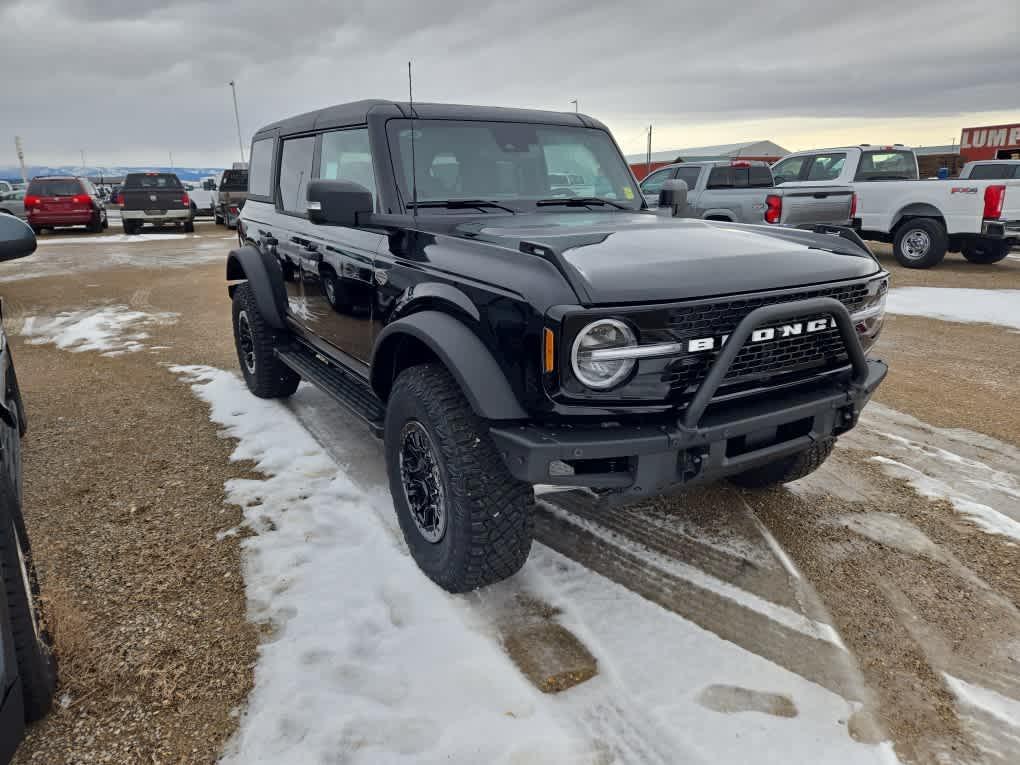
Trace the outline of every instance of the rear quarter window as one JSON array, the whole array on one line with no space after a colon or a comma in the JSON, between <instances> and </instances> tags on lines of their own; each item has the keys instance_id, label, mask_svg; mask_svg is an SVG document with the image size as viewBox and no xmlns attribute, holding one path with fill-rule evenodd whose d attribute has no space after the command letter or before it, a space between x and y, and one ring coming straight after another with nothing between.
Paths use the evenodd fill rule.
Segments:
<instances>
[{"instance_id":1,"label":"rear quarter window","mask_svg":"<svg viewBox=\"0 0 1020 765\"><path fill-rule=\"evenodd\" d=\"M248 177L248 190L250 194L262 197L270 197L272 184L272 167L273 161L274 139L269 138L254 141L252 145Z\"/></svg>"},{"instance_id":2,"label":"rear quarter window","mask_svg":"<svg viewBox=\"0 0 1020 765\"><path fill-rule=\"evenodd\" d=\"M978 180L987 180L1008 179L1014 177L1014 168L1010 166L1000 165L977 165L972 168L968 178ZM1017 170L1020 170L1018 166Z\"/></svg>"}]
</instances>

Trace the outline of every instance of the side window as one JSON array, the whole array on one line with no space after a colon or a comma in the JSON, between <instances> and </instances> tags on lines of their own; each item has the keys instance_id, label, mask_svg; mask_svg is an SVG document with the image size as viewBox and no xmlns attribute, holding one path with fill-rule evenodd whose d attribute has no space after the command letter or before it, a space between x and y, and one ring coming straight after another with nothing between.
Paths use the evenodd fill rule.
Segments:
<instances>
[{"instance_id":1,"label":"side window","mask_svg":"<svg viewBox=\"0 0 1020 765\"><path fill-rule=\"evenodd\" d=\"M665 182L672 178L675 168L665 168L654 172L645 178L640 185L641 192L644 194L658 194Z\"/></svg>"},{"instance_id":2,"label":"side window","mask_svg":"<svg viewBox=\"0 0 1020 765\"><path fill-rule=\"evenodd\" d=\"M696 167L680 167L677 171L677 179L687 182L688 190L694 190L698 182L701 171L700 167L694 166Z\"/></svg>"},{"instance_id":3,"label":"side window","mask_svg":"<svg viewBox=\"0 0 1020 765\"><path fill-rule=\"evenodd\" d=\"M255 196L269 197L273 194L271 190L272 184L271 176L274 138L260 140L253 143L251 151L249 170L249 192ZM213 190L217 189L217 183L214 179L208 186ZM222 183L222 173L218 182Z\"/></svg>"},{"instance_id":4,"label":"side window","mask_svg":"<svg viewBox=\"0 0 1020 765\"><path fill-rule=\"evenodd\" d=\"M813 181L829 181L836 180L839 176L845 163L846 157L846 153L835 153L831 154L825 154L815 155L809 169L806 180Z\"/></svg>"},{"instance_id":5,"label":"side window","mask_svg":"<svg viewBox=\"0 0 1020 765\"><path fill-rule=\"evenodd\" d=\"M773 174L776 185L786 182L799 180L804 164L808 160L812 158L809 154L805 156L795 156L781 161L773 167Z\"/></svg>"},{"instance_id":6,"label":"side window","mask_svg":"<svg viewBox=\"0 0 1020 765\"><path fill-rule=\"evenodd\" d=\"M377 192L367 128L327 132L322 135L319 178L333 180L346 180L359 184L372 192L374 199Z\"/></svg>"},{"instance_id":7,"label":"side window","mask_svg":"<svg viewBox=\"0 0 1020 765\"><path fill-rule=\"evenodd\" d=\"M1008 166L987 164L985 165L977 165L972 168L969 178L977 180L1007 179L1013 177L1012 168Z\"/></svg>"},{"instance_id":8,"label":"side window","mask_svg":"<svg viewBox=\"0 0 1020 765\"><path fill-rule=\"evenodd\" d=\"M301 215L305 215L307 211L306 189L311 176L315 139L312 135L307 137L284 140L281 158L279 183L278 188L280 205L285 212Z\"/></svg>"},{"instance_id":9,"label":"side window","mask_svg":"<svg viewBox=\"0 0 1020 765\"><path fill-rule=\"evenodd\" d=\"M1017 165L1014 169L1014 173L1013 177L1019 179L1020 179L1020 165Z\"/></svg>"},{"instance_id":10,"label":"side window","mask_svg":"<svg viewBox=\"0 0 1020 765\"><path fill-rule=\"evenodd\" d=\"M768 188L773 186L773 177L768 167L755 165L749 168L749 186L755 188Z\"/></svg>"},{"instance_id":11,"label":"side window","mask_svg":"<svg viewBox=\"0 0 1020 765\"><path fill-rule=\"evenodd\" d=\"M733 168L726 166L718 166L712 168L708 180L707 185L707 189L730 188L734 186Z\"/></svg>"}]
</instances>

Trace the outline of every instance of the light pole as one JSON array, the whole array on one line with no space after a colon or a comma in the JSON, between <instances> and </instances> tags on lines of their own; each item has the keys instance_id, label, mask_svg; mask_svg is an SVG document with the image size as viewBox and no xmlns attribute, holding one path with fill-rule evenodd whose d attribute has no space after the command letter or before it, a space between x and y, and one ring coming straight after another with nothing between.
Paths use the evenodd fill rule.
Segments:
<instances>
[{"instance_id":1,"label":"light pole","mask_svg":"<svg viewBox=\"0 0 1020 765\"><path fill-rule=\"evenodd\" d=\"M21 171L22 181L27 185L28 182L26 166L25 165L23 148L21 138L20 136L16 136L15 139L16 152L18 157Z\"/></svg>"},{"instance_id":2,"label":"light pole","mask_svg":"<svg viewBox=\"0 0 1020 765\"><path fill-rule=\"evenodd\" d=\"M578 101L577 99L573 99L569 102L575 105L575 113L579 113L579 108Z\"/></svg>"},{"instance_id":3,"label":"light pole","mask_svg":"<svg viewBox=\"0 0 1020 765\"><path fill-rule=\"evenodd\" d=\"M86 154L83 148L79 150L81 154L82 172L83 177L87 175L86 164Z\"/></svg>"},{"instance_id":4,"label":"light pole","mask_svg":"<svg viewBox=\"0 0 1020 765\"><path fill-rule=\"evenodd\" d=\"M236 91L235 81L231 80L229 84L232 90L236 124L241 158L241 162L244 163L244 149L240 124L239 117L239 112Z\"/></svg>"}]
</instances>

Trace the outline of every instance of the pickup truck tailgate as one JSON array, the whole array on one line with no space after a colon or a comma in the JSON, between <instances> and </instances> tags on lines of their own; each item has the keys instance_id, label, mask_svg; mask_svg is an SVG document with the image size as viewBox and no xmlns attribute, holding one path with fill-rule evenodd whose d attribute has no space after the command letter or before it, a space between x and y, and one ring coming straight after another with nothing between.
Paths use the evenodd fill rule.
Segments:
<instances>
[{"instance_id":1,"label":"pickup truck tailgate","mask_svg":"<svg viewBox=\"0 0 1020 765\"><path fill-rule=\"evenodd\" d=\"M850 224L853 191L850 187L842 186L786 188L780 187L774 191L782 195L782 212L780 222L787 225L798 225L812 223L818 223L836 225L846 225Z\"/></svg>"},{"instance_id":2,"label":"pickup truck tailgate","mask_svg":"<svg viewBox=\"0 0 1020 765\"><path fill-rule=\"evenodd\" d=\"M188 209L191 204L185 204L183 200L186 192L182 189L170 189L145 188L141 189L124 189L123 194L123 210L152 211L162 211L184 209Z\"/></svg>"},{"instance_id":3,"label":"pickup truck tailgate","mask_svg":"<svg viewBox=\"0 0 1020 765\"><path fill-rule=\"evenodd\" d=\"M1005 196L1003 200L1002 211L1000 215L1000 220L1014 224L1014 227L1010 227L1010 235L1015 235L1020 233L1020 181L1006 182Z\"/></svg>"}]
</instances>

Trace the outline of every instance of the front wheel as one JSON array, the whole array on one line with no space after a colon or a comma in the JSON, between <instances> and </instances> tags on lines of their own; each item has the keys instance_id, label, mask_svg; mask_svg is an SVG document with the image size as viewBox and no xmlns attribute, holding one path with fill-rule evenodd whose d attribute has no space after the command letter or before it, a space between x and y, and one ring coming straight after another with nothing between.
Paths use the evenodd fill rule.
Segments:
<instances>
[{"instance_id":1,"label":"front wheel","mask_svg":"<svg viewBox=\"0 0 1020 765\"><path fill-rule=\"evenodd\" d=\"M26 554L28 549L25 540L20 539L14 519L7 517L0 528L0 564L6 595L12 637L22 689L25 718L29 722L37 720L44 716L51 706L56 679L55 662L50 649L48 636L42 626L38 608L35 571L30 558Z\"/></svg>"},{"instance_id":2,"label":"front wheel","mask_svg":"<svg viewBox=\"0 0 1020 765\"><path fill-rule=\"evenodd\" d=\"M794 481L806 476L818 469L830 455L835 445L835 438L828 438L816 442L806 450L778 459L755 468L730 476L729 480L736 485L745 488L766 488L780 485Z\"/></svg>"},{"instance_id":3,"label":"front wheel","mask_svg":"<svg viewBox=\"0 0 1020 765\"><path fill-rule=\"evenodd\" d=\"M406 368L396 379L388 403L384 429L386 461L391 493L398 520L412 556L422 571L443 589L455 593L466 592L503 580L520 570L529 555L532 537L531 510L534 500L531 486L514 478L508 471L489 434L487 424L475 414L453 377L441 364L427 364Z\"/></svg>"},{"instance_id":4,"label":"front wheel","mask_svg":"<svg viewBox=\"0 0 1020 765\"><path fill-rule=\"evenodd\" d=\"M236 348L243 376L250 391L259 398L281 398L293 395L300 382L300 377L276 357L275 350L281 341L281 334L268 325L262 317L250 286L246 282L237 286L233 296L232 313Z\"/></svg>"},{"instance_id":5,"label":"front wheel","mask_svg":"<svg viewBox=\"0 0 1020 765\"><path fill-rule=\"evenodd\" d=\"M938 220L930 218L913 218L900 225L895 234L893 242L894 255L900 264L907 268L926 269L937 265L944 259L948 245L948 238L945 228Z\"/></svg>"},{"instance_id":6,"label":"front wheel","mask_svg":"<svg viewBox=\"0 0 1020 765\"><path fill-rule=\"evenodd\" d=\"M993 264L1002 260L1009 254L1012 242L1008 240L978 240L965 242L961 247L961 252L968 262L978 264Z\"/></svg>"}]
</instances>

